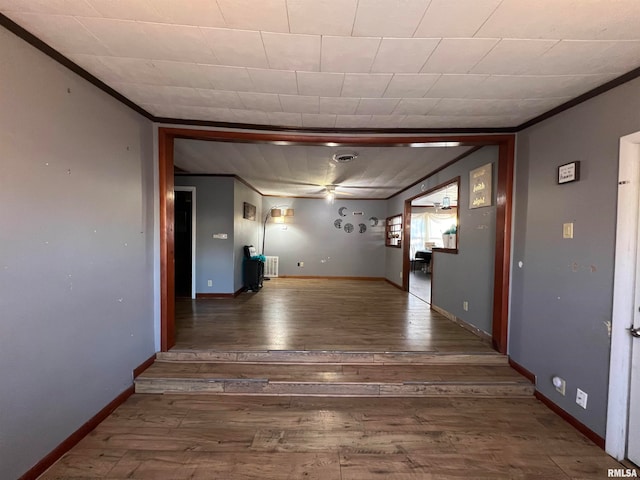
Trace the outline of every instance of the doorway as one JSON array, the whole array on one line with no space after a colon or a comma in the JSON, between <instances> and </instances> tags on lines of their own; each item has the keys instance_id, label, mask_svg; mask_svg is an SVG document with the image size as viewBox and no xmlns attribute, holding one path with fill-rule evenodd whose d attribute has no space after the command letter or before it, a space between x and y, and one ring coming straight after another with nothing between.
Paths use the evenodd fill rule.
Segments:
<instances>
[{"instance_id":1,"label":"doorway","mask_svg":"<svg viewBox=\"0 0 640 480\"><path fill-rule=\"evenodd\" d=\"M606 440L606 452L620 460L627 458L636 464L640 465L640 337L640 264L640 132L620 138L618 198L613 309L612 313L610 369Z\"/></svg>"},{"instance_id":2,"label":"doorway","mask_svg":"<svg viewBox=\"0 0 640 480\"><path fill-rule=\"evenodd\" d=\"M427 303L431 304L433 272L432 265L432 257L433 251L455 251L457 240L456 232L459 221L458 214L459 177L428 190L413 199L407 200L410 204L410 213L408 219L410 228L408 237L410 261L409 282L409 292Z\"/></svg>"},{"instance_id":3,"label":"doorway","mask_svg":"<svg viewBox=\"0 0 640 480\"><path fill-rule=\"evenodd\" d=\"M195 299L196 295L196 286L195 277L196 265L195 261L196 239L195 231L196 227L195 216L195 187L175 187L174 210L175 254L175 298L188 298Z\"/></svg>"}]
</instances>

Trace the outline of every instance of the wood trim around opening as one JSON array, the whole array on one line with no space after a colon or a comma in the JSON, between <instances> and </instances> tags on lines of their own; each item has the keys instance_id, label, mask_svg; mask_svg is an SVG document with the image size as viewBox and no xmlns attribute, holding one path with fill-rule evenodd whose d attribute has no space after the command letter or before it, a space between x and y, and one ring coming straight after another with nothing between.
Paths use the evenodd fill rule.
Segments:
<instances>
[{"instance_id":1,"label":"wood trim around opening","mask_svg":"<svg viewBox=\"0 0 640 480\"><path fill-rule=\"evenodd\" d=\"M506 353L509 297L509 264L511 256L511 223L515 134L484 134L405 136L350 135L342 133L315 135L276 132L262 133L239 131L202 130L185 128L158 127L160 217L161 350L166 351L175 344L175 299L173 293L174 286L173 179L173 147L175 138L215 141L240 142L286 143L294 145L373 146L387 147L404 146L414 143L458 142L461 146L474 146L497 145L499 149L499 163L497 197L497 227L495 265L493 330L493 345L500 353ZM409 258L404 256L403 269L409 269L404 264Z\"/></svg>"}]
</instances>

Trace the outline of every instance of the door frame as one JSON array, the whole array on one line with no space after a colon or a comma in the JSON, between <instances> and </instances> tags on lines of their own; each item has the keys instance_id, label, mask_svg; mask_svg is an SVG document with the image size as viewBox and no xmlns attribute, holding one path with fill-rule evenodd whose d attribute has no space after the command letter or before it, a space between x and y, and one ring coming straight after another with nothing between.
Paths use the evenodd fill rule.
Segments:
<instances>
[{"instance_id":1,"label":"door frame","mask_svg":"<svg viewBox=\"0 0 640 480\"><path fill-rule=\"evenodd\" d=\"M191 206L192 212L191 219L192 223L191 242L191 264L192 262L191 271L191 298L196 299L196 186L174 186L174 191L187 191L192 193L191 201L192 205Z\"/></svg>"},{"instance_id":2,"label":"door frame","mask_svg":"<svg viewBox=\"0 0 640 480\"><path fill-rule=\"evenodd\" d=\"M336 147L376 146L380 147L423 146L418 144L434 144L481 147L487 145L497 145L499 150L498 184L496 220L497 224L493 326L493 346L501 353L507 353L511 248L512 205L515 146L515 134L438 134L434 135L422 134L393 135L326 133L260 132L171 127L158 127L159 230L160 272L160 351L168 351L175 343L175 299L173 294L175 278L174 251L174 144L176 138L212 141L255 143L270 143L290 145L322 145Z\"/></svg>"},{"instance_id":3,"label":"door frame","mask_svg":"<svg viewBox=\"0 0 640 480\"><path fill-rule=\"evenodd\" d=\"M620 137L618 185L616 238L614 272L614 281L611 332L611 344L608 401L605 451L620 461L626 457L628 433L628 426L632 349L633 338L626 329L632 324L635 307L635 300L636 279L640 274L637 270L637 264L640 205L640 132Z\"/></svg>"}]
</instances>

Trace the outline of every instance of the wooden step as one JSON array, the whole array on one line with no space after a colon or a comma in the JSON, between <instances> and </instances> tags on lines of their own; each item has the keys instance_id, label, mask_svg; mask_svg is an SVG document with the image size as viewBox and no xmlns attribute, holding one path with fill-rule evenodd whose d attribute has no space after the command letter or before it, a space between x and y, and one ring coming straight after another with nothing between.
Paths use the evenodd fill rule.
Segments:
<instances>
[{"instance_id":1,"label":"wooden step","mask_svg":"<svg viewBox=\"0 0 640 480\"><path fill-rule=\"evenodd\" d=\"M318 364L267 364L157 361L136 380L136 393L203 393L227 395L287 395L352 396L437 396L512 397L532 396L534 390L533 385L508 366L502 365L387 365Z\"/></svg>"},{"instance_id":2,"label":"wooden step","mask_svg":"<svg viewBox=\"0 0 640 480\"><path fill-rule=\"evenodd\" d=\"M508 365L507 357L496 352L477 352L472 353L462 352L419 352L407 351L401 352L365 351L279 350L251 351L253 350L237 351L197 350L173 350L166 352L160 352L156 355L158 360L175 362L258 363L263 364L297 363L349 364L366 365L425 365L444 364L501 365Z\"/></svg>"}]
</instances>

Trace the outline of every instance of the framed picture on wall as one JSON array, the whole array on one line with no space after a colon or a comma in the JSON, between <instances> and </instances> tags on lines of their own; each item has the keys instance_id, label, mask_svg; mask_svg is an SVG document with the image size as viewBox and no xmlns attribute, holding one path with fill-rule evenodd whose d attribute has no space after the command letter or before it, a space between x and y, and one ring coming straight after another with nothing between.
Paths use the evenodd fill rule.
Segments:
<instances>
[{"instance_id":1,"label":"framed picture on wall","mask_svg":"<svg viewBox=\"0 0 640 480\"><path fill-rule=\"evenodd\" d=\"M580 168L580 162L578 161L565 164L558 167L558 184L570 183L579 180Z\"/></svg>"},{"instance_id":2,"label":"framed picture on wall","mask_svg":"<svg viewBox=\"0 0 640 480\"><path fill-rule=\"evenodd\" d=\"M472 209L490 206L493 204L492 199L493 198L492 191L492 162L470 171L469 178L470 187L469 202L469 208Z\"/></svg>"},{"instance_id":3,"label":"framed picture on wall","mask_svg":"<svg viewBox=\"0 0 640 480\"><path fill-rule=\"evenodd\" d=\"M256 220L256 206L246 202L244 202L243 207L243 218L254 221Z\"/></svg>"}]
</instances>

